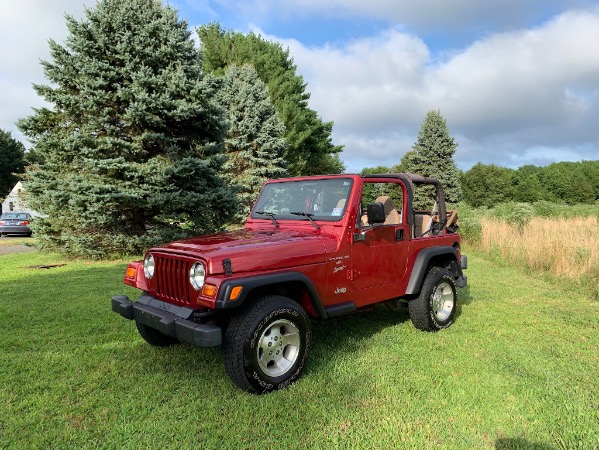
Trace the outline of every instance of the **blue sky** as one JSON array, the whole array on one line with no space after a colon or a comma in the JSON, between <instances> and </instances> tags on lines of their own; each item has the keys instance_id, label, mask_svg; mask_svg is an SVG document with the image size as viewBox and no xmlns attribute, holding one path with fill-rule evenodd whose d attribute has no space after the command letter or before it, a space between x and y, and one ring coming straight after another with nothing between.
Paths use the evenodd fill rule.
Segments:
<instances>
[{"instance_id":1,"label":"blue sky","mask_svg":"<svg viewBox=\"0 0 599 450\"><path fill-rule=\"evenodd\" d=\"M352 173L367 166L394 165L413 146L426 111L439 108L459 146L454 159L465 170L478 161L512 167L528 164L542 165L564 160L599 159L599 1L579 0L437 0L327 0L168 0L193 27L212 21L220 22L223 27L245 32L252 30L288 48L312 95L310 104L326 121L334 121L333 141L346 147L341 157ZM94 7L95 0L22 0L4 5L0 23L0 103L0 128L10 130L16 138L23 139L13 122L41 104L31 89L31 82L44 82L38 60L47 58L47 38L61 42L66 35L63 12L83 18L83 5Z\"/></svg>"},{"instance_id":2,"label":"blue sky","mask_svg":"<svg viewBox=\"0 0 599 450\"><path fill-rule=\"evenodd\" d=\"M357 39L377 34L379 30L398 25L406 31L418 34L433 52L445 53L448 49L463 47L488 34L536 26L569 9L592 7L596 2L584 0L559 0L545 1L515 0L444 1L452 9L454 4L461 21L450 21L440 14L433 19L434 10L427 5L441 2L428 2L420 7L414 6L404 20L393 15L378 14L373 6L371 15L365 12L369 7L361 9L352 7L352 1L334 3L333 9L309 7L303 10L301 1L283 2L269 1L218 1L168 0L192 25L216 20L224 27L246 32L258 27L270 35L286 39L296 39L309 46L315 46ZM386 3L391 9L395 5L415 2L402 0L392 1L375 2L382 6ZM286 3L291 5L287 10L276 7ZM307 0L306 4L318 4ZM263 5L255 9L254 5Z\"/></svg>"}]
</instances>

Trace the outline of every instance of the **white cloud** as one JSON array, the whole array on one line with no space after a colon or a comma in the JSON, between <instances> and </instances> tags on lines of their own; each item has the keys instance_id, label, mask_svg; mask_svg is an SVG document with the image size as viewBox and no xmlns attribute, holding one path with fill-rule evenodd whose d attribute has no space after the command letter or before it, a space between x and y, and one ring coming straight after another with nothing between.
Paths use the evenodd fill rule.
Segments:
<instances>
[{"instance_id":1,"label":"white cloud","mask_svg":"<svg viewBox=\"0 0 599 450\"><path fill-rule=\"evenodd\" d=\"M33 92L32 83L44 83L44 78L40 60L49 59L48 39L52 39L61 43L67 35L66 22L63 14L67 13L77 18L83 17L84 5L94 6L96 0L54 0L50 3L46 0L20 0L3 2L0 18L0 61L2 61L2 69L0 75L0 98L2 103L0 110L0 128L11 131L13 136L25 143L25 139L13 124L17 119L31 114L31 108L41 106L44 102Z\"/></svg>"},{"instance_id":2,"label":"white cloud","mask_svg":"<svg viewBox=\"0 0 599 450\"><path fill-rule=\"evenodd\" d=\"M294 40L281 41L284 46L288 46L299 70L309 83L308 90L312 93L311 106L326 120L335 120L335 141L346 146L343 156L351 170L359 170L367 152L364 143L372 145L369 165L395 164L415 140L426 111L439 108L460 145L455 157L463 168L479 161L491 161L509 165L521 164L523 154L542 161L541 153L546 152L545 163L558 159L599 159L599 138L595 121L599 113L599 9L569 11L536 28L490 35L441 62L435 60L422 40L414 35L392 28L375 37L348 43L344 45L309 48Z\"/></svg>"},{"instance_id":3,"label":"white cloud","mask_svg":"<svg viewBox=\"0 0 599 450\"><path fill-rule=\"evenodd\" d=\"M458 120L474 121L482 114L495 119L513 118L526 119L534 113L536 117L549 120L562 119L576 112L585 112L585 108L581 109L581 96L573 102L575 88L598 87L599 55L599 12L568 12L537 29L499 34L478 42L430 72L429 79L433 96Z\"/></svg>"},{"instance_id":4,"label":"white cloud","mask_svg":"<svg viewBox=\"0 0 599 450\"><path fill-rule=\"evenodd\" d=\"M351 42L342 48L330 46L318 48L307 48L297 41L284 41L283 44L289 46L290 52L300 71L309 83L309 90L312 94L312 104L319 113L326 117L334 118L339 126L356 126L356 118L360 119L359 129L375 131L384 123L380 120L396 114L397 110L405 105L408 100L412 104L424 89L426 66L430 56L425 44L418 37L393 30L389 30L376 37Z\"/></svg>"}]
</instances>

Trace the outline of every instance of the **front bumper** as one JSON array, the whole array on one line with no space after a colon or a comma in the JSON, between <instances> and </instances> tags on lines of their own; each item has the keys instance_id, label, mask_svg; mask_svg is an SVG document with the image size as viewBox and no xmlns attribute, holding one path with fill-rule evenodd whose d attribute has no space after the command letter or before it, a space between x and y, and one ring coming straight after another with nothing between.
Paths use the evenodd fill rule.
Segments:
<instances>
[{"instance_id":1,"label":"front bumper","mask_svg":"<svg viewBox=\"0 0 599 450\"><path fill-rule=\"evenodd\" d=\"M188 319L195 313L193 309L170 304L144 294L135 302L130 301L127 296L112 296L112 310L126 318L146 325L159 331L164 334L195 345L201 347L214 347L222 344L222 328L212 324L199 324Z\"/></svg>"}]
</instances>

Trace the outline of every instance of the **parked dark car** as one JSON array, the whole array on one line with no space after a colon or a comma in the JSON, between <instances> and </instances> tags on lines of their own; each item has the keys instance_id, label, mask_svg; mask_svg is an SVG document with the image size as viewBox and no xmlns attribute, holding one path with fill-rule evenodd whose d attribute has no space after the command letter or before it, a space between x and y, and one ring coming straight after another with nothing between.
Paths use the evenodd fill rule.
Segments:
<instances>
[{"instance_id":1,"label":"parked dark car","mask_svg":"<svg viewBox=\"0 0 599 450\"><path fill-rule=\"evenodd\" d=\"M29 226L33 219L29 213L21 212L8 212L0 215L0 237L7 235L20 235L31 236L32 232Z\"/></svg>"}]
</instances>

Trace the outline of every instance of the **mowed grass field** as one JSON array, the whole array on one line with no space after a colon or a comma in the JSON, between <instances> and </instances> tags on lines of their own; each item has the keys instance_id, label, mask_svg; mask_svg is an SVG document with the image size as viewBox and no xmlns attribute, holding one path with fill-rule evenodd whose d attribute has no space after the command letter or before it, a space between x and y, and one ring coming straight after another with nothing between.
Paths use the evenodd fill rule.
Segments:
<instances>
[{"instance_id":1,"label":"mowed grass field","mask_svg":"<svg viewBox=\"0 0 599 450\"><path fill-rule=\"evenodd\" d=\"M462 304L455 325L434 335L414 330L406 312L393 313L381 307L356 315L313 324L312 353L303 378L286 390L263 396L252 396L235 388L225 374L219 349L200 349L186 344L159 350L148 345L138 336L133 323L110 311L110 295L123 293L134 297L137 293L121 284L126 262L62 261L59 256L34 253L0 256L0 449L92 448L213 449L398 448L599 449L599 303L566 284L559 284L469 252L468 287L460 291ZM67 266L50 269L28 269L21 266L66 262Z\"/></svg>"},{"instance_id":2,"label":"mowed grass field","mask_svg":"<svg viewBox=\"0 0 599 450\"><path fill-rule=\"evenodd\" d=\"M17 245L24 245L33 246L37 243L37 239L29 237L4 237L0 239L0 247L3 247Z\"/></svg>"}]
</instances>

